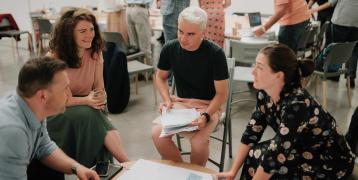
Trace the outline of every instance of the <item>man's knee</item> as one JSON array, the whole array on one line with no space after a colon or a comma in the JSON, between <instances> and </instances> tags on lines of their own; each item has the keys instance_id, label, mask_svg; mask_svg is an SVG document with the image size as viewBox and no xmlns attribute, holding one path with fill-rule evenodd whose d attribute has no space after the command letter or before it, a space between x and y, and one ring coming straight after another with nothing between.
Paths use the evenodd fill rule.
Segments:
<instances>
[{"instance_id":1,"label":"man's knee","mask_svg":"<svg viewBox=\"0 0 358 180\"><path fill-rule=\"evenodd\" d=\"M152 139L154 140L159 138L162 128L160 125L154 125L152 128Z\"/></svg>"},{"instance_id":2,"label":"man's knee","mask_svg":"<svg viewBox=\"0 0 358 180\"><path fill-rule=\"evenodd\" d=\"M191 139L190 137L190 142L192 147L197 149L198 148L207 148L209 145L209 137L197 135L194 135Z\"/></svg>"}]
</instances>

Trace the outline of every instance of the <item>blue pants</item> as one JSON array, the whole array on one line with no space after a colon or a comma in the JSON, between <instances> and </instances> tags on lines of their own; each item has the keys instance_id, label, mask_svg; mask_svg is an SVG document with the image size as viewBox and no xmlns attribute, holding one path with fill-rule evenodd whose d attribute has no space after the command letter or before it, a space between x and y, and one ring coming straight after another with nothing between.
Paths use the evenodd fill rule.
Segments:
<instances>
[{"instance_id":1,"label":"blue pants","mask_svg":"<svg viewBox=\"0 0 358 180\"><path fill-rule=\"evenodd\" d=\"M166 42L173 39L177 39L178 23L178 18L179 14L175 13L174 13L167 15L163 15L163 24L164 34L165 42Z\"/></svg>"},{"instance_id":2,"label":"blue pants","mask_svg":"<svg viewBox=\"0 0 358 180\"><path fill-rule=\"evenodd\" d=\"M332 24L332 30L333 38L333 42L350 42L357 41L358 39L358 27L352 27L342 26L334 24ZM357 66L358 54L358 45L356 45L354 49L350 61L349 59L348 70L348 74L353 81L356 77Z\"/></svg>"},{"instance_id":3,"label":"blue pants","mask_svg":"<svg viewBox=\"0 0 358 180\"><path fill-rule=\"evenodd\" d=\"M309 24L309 20L307 20L303 22L297 24L284 26L280 26L278 38L280 43L282 43L290 47L290 48L296 52L297 52L297 47L299 39L305 27Z\"/></svg>"}]
</instances>

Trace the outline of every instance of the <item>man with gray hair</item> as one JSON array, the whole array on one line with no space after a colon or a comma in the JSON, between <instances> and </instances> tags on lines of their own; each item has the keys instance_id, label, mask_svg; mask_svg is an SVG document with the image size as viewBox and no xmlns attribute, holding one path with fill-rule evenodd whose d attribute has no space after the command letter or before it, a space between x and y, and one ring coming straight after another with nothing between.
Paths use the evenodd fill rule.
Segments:
<instances>
[{"instance_id":1,"label":"man with gray hair","mask_svg":"<svg viewBox=\"0 0 358 180\"><path fill-rule=\"evenodd\" d=\"M168 109L172 108L179 109L194 108L200 112L200 116L192 121L192 125L200 127L197 131L182 133L180 134L190 139L191 146L191 152L190 159L192 163L205 166L209 155L209 139L210 135L218 123L221 114L220 107L225 101L227 96L228 76L229 78L225 55L222 49L214 43L203 38L206 26L207 18L206 12L198 7L188 7L181 12L178 19L178 39L172 40L165 44L161 52L156 77L156 83L162 97L163 101L160 106L160 113L164 108ZM182 160L180 152L172 140L172 136L160 137L162 126L158 124L153 127L152 134L153 141L156 147L163 159L172 160L181 162ZM169 73L169 69L173 71L177 90L177 96L169 96L169 88L166 82Z\"/></svg>"}]
</instances>

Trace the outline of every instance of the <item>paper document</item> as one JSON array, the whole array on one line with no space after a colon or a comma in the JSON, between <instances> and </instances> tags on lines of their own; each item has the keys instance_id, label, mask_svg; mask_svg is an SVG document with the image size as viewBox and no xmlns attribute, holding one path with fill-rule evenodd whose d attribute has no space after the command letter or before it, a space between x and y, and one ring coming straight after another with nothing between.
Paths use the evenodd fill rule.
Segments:
<instances>
[{"instance_id":1,"label":"paper document","mask_svg":"<svg viewBox=\"0 0 358 180\"><path fill-rule=\"evenodd\" d=\"M116 179L119 180L143 180L141 179L150 180L212 180L213 176L210 174L178 167L163 164L146 160L140 159L127 171L121 176Z\"/></svg>"},{"instance_id":2,"label":"paper document","mask_svg":"<svg viewBox=\"0 0 358 180\"><path fill-rule=\"evenodd\" d=\"M164 137L173 134L180 132L187 131L193 131L198 129L198 126L188 126L191 125L192 121L200 116L200 113L194 109L171 109L169 110L164 110L162 113L161 119L161 123L163 128L160 137Z\"/></svg>"}]
</instances>

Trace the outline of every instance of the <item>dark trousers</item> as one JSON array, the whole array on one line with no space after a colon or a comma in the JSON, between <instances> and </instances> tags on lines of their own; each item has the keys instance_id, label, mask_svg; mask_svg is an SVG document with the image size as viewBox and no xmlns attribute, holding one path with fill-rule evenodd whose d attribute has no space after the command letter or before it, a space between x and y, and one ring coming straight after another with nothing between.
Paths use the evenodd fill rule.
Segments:
<instances>
[{"instance_id":1,"label":"dark trousers","mask_svg":"<svg viewBox=\"0 0 358 180\"><path fill-rule=\"evenodd\" d=\"M342 26L334 24L332 24L332 30L333 38L333 42L350 42L357 41L358 39L358 27L352 27ZM358 45L356 45L354 49L350 61L349 59L348 68L348 74L353 81L356 77L357 66L358 54Z\"/></svg>"},{"instance_id":2,"label":"dark trousers","mask_svg":"<svg viewBox=\"0 0 358 180\"><path fill-rule=\"evenodd\" d=\"M303 22L297 24L284 26L280 26L278 38L279 42L284 44L288 46L293 50L296 52L297 52L297 48L298 42L302 32L309 23L309 20L307 20Z\"/></svg>"},{"instance_id":3,"label":"dark trousers","mask_svg":"<svg viewBox=\"0 0 358 180\"><path fill-rule=\"evenodd\" d=\"M42 164L39 160L33 159L29 165L27 171L28 180L50 180L65 180L64 175L63 173L56 171Z\"/></svg>"}]
</instances>

